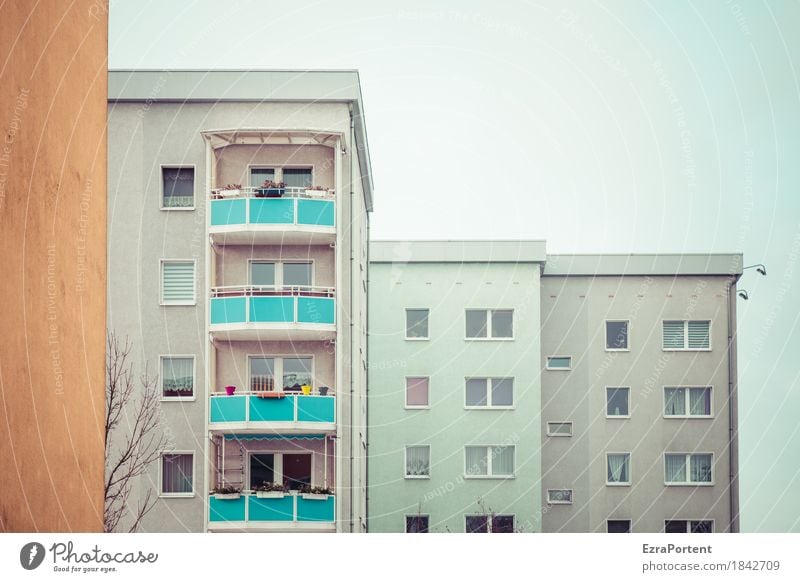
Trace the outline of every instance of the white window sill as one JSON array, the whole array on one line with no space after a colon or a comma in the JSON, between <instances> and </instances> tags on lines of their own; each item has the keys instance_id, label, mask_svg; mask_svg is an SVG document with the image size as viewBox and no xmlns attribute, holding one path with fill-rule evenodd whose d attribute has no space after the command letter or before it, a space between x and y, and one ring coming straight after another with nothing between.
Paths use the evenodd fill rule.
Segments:
<instances>
[{"instance_id":1,"label":"white window sill","mask_svg":"<svg viewBox=\"0 0 800 582\"><path fill-rule=\"evenodd\" d=\"M571 434L559 433L546 433L546 436L551 437L571 437L574 436L570 433Z\"/></svg>"},{"instance_id":2,"label":"white window sill","mask_svg":"<svg viewBox=\"0 0 800 582\"><path fill-rule=\"evenodd\" d=\"M663 348L662 346L662 351L667 352L710 352L713 350L710 348Z\"/></svg>"},{"instance_id":3,"label":"white window sill","mask_svg":"<svg viewBox=\"0 0 800 582\"><path fill-rule=\"evenodd\" d=\"M195 206L189 207L169 207L161 206L160 209L162 211L193 211L197 208Z\"/></svg>"},{"instance_id":4,"label":"white window sill","mask_svg":"<svg viewBox=\"0 0 800 582\"><path fill-rule=\"evenodd\" d=\"M606 347L605 350L607 352L629 352L631 348L610 348Z\"/></svg>"},{"instance_id":5,"label":"white window sill","mask_svg":"<svg viewBox=\"0 0 800 582\"><path fill-rule=\"evenodd\" d=\"M515 337L505 338L494 338L496 337L488 338L473 338L467 337L463 340L470 342L487 342L510 341L514 341Z\"/></svg>"},{"instance_id":6,"label":"white window sill","mask_svg":"<svg viewBox=\"0 0 800 582\"><path fill-rule=\"evenodd\" d=\"M160 306L172 307L173 306L196 306L198 302L194 301L191 301L193 302L172 302L168 303L162 302L161 301Z\"/></svg>"},{"instance_id":7,"label":"white window sill","mask_svg":"<svg viewBox=\"0 0 800 582\"><path fill-rule=\"evenodd\" d=\"M547 501L546 503L549 505L571 505L574 503L571 501Z\"/></svg>"},{"instance_id":8,"label":"white window sill","mask_svg":"<svg viewBox=\"0 0 800 582\"><path fill-rule=\"evenodd\" d=\"M623 483L611 482L606 482L606 486L613 487L630 487L632 483L628 482Z\"/></svg>"},{"instance_id":9,"label":"white window sill","mask_svg":"<svg viewBox=\"0 0 800 582\"><path fill-rule=\"evenodd\" d=\"M160 400L162 402L196 402L196 396L191 397L161 397Z\"/></svg>"},{"instance_id":10,"label":"white window sill","mask_svg":"<svg viewBox=\"0 0 800 582\"><path fill-rule=\"evenodd\" d=\"M158 498L169 499L187 499L196 497L196 493L160 493Z\"/></svg>"},{"instance_id":11,"label":"white window sill","mask_svg":"<svg viewBox=\"0 0 800 582\"><path fill-rule=\"evenodd\" d=\"M514 479L517 477L514 475L470 475L464 474L463 477L465 479L490 480L507 480Z\"/></svg>"},{"instance_id":12,"label":"white window sill","mask_svg":"<svg viewBox=\"0 0 800 582\"><path fill-rule=\"evenodd\" d=\"M545 369L548 371L570 371L573 369L571 368L560 368L546 367Z\"/></svg>"},{"instance_id":13,"label":"white window sill","mask_svg":"<svg viewBox=\"0 0 800 582\"><path fill-rule=\"evenodd\" d=\"M405 337L404 339L407 341L428 341L431 339L428 337Z\"/></svg>"},{"instance_id":14,"label":"white window sill","mask_svg":"<svg viewBox=\"0 0 800 582\"><path fill-rule=\"evenodd\" d=\"M682 420L691 419L712 419L715 417L712 415L663 415L663 419L678 419Z\"/></svg>"},{"instance_id":15,"label":"white window sill","mask_svg":"<svg viewBox=\"0 0 800 582\"><path fill-rule=\"evenodd\" d=\"M606 418L609 419L617 419L622 420L631 418L631 415L610 415L606 414Z\"/></svg>"},{"instance_id":16,"label":"white window sill","mask_svg":"<svg viewBox=\"0 0 800 582\"><path fill-rule=\"evenodd\" d=\"M671 487L710 487L716 484L713 482L665 482L664 485Z\"/></svg>"},{"instance_id":17,"label":"white window sill","mask_svg":"<svg viewBox=\"0 0 800 582\"><path fill-rule=\"evenodd\" d=\"M430 410L430 405L421 406L415 406L407 405L403 408L406 410Z\"/></svg>"},{"instance_id":18,"label":"white window sill","mask_svg":"<svg viewBox=\"0 0 800 582\"><path fill-rule=\"evenodd\" d=\"M473 406L465 405L463 410L478 410L482 411L499 410L515 410L515 406Z\"/></svg>"},{"instance_id":19,"label":"white window sill","mask_svg":"<svg viewBox=\"0 0 800 582\"><path fill-rule=\"evenodd\" d=\"M412 475L405 475L404 479L409 480L429 480L431 476L427 475L420 475L416 476Z\"/></svg>"}]
</instances>

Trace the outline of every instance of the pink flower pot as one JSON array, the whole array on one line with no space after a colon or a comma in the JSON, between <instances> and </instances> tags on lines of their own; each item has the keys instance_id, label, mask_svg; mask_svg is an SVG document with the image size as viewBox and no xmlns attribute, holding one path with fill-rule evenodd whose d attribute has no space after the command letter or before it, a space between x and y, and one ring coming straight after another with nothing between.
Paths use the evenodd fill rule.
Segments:
<instances>
[{"instance_id":1,"label":"pink flower pot","mask_svg":"<svg viewBox=\"0 0 800 582\"><path fill-rule=\"evenodd\" d=\"M233 395L236 389L236 387L234 386L226 386L225 389L227 395L229 396Z\"/></svg>"}]
</instances>

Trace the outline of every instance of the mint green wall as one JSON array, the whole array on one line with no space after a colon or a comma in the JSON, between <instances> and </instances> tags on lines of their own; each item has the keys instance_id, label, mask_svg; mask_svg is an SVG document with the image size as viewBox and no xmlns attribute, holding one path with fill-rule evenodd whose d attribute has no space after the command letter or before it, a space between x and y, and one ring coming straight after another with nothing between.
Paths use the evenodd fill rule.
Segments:
<instances>
[{"instance_id":1,"label":"mint green wall","mask_svg":"<svg viewBox=\"0 0 800 582\"><path fill-rule=\"evenodd\" d=\"M369 532L404 532L406 514L429 514L432 532L464 532L464 514L483 513L476 502L482 498L488 511L515 515L515 528L528 532L540 532L540 339L539 264L472 263L426 263L406 264L370 263L369 359ZM465 444L514 444L516 448L515 479L463 479ZM514 410L464 410L464 376L514 376ZM465 341L465 308L514 308L514 341ZM428 443L431 447L431 478L424 480L404 480L404 446ZM406 410L404 389L406 376L430 375L430 410ZM405 308L430 308L429 341L405 341Z\"/></svg>"}]
</instances>

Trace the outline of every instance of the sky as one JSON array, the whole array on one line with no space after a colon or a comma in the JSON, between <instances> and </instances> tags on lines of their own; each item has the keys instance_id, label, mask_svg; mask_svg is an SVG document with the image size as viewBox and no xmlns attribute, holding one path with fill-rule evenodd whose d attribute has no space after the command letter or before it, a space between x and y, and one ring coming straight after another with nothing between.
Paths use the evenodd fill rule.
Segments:
<instances>
[{"instance_id":1,"label":"sky","mask_svg":"<svg viewBox=\"0 0 800 582\"><path fill-rule=\"evenodd\" d=\"M742 531L800 532L800 267L800 3L787 1L638 1L435 2L410 0L395 4L364 1L110 1L109 68L359 69L376 191L371 233L374 239L545 238L549 253L744 252L745 265L765 263L768 277L747 269L739 284L750 296L738 304Z\"/></svg>"}]
</instances>

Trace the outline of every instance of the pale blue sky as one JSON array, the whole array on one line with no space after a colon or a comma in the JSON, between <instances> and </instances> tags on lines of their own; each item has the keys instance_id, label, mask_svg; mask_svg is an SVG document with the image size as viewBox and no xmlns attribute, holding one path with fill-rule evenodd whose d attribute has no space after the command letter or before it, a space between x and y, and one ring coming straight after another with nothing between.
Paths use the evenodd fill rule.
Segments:
<instances>
[{"instance_id":1,"label":"pale blue sky","mask_svg":"<svg viewBox=\"0 0 800 582\"><path fill-rule=\"evenodd\" d=\"M715 1L513 2L404 2L397 8L376 1L258 2L252 0L152 2L111 0L109 60L110 68L358 68L361 73L376 190L373 238L545 238L550 252L745 252L745 264L765 262L770 274L765 279L748 270L740 284L750 292L750 300L739 304L742 529L746 531L800 531L800 332L797 327L800 295L800 103L800 3Z\"/></svg>"}]
</instances>

